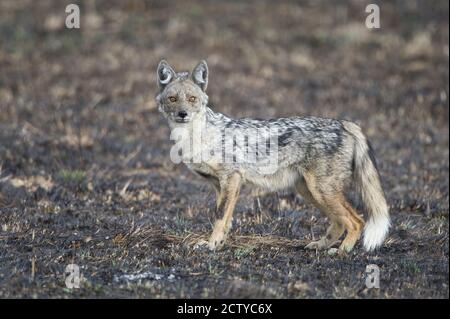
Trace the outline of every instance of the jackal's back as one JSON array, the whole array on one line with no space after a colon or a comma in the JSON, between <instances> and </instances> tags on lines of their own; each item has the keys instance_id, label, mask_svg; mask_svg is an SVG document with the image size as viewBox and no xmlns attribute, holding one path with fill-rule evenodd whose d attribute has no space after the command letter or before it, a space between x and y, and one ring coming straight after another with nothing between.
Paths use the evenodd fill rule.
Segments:
<instances>
[{"instance_id":1,"label":"jackal's back","mask_svg":"<svg viewBox=\"0 0 450 319\"><path fill-rule=\"evenodd\" d=\"M206 119L215 128L229 129L233 131L238 130L251 132L260 131L268 131L272 134L276 134L275 139L278 149L278 164L280 169L288 167L294 164L299 165L306 169L321 159L328 159L337 156L343 159L350 160L350 155L352 144L352 139L350 134L344 129L343 122L339 120L333 119L313 117L294 117L263 120L247 118L239 119L231 119L219 113L214 112L208 108Z\"/></svg>"}]
</instances>

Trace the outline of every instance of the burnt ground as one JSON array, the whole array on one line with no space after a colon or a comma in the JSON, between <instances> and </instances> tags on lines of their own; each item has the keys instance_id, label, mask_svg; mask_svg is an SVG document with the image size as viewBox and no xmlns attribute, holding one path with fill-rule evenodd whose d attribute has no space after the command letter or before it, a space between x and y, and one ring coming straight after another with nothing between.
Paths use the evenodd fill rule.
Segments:
<instances>
[{"instance_id":1,"label":"burnt ground","mask_svg":"<svg viewBox=\"0 0 450 319\"><path fill-rule=\"evenodd\" d=\"M0 1L0 297L62 298L85 297L163 297L384 298L449 298L449 138L449 30L448 1L390 1L381 3L381 30L365 29L365 1L306 1L302 2L248 1L178 1L88 1L81 3L81 30L64 29L65 5L73 1ZM210 233L214 192L184 167L169 160L169 130L155 108L155 67L162 56L179 70L193 67L197 61L205 57L210 67L209 95L214 109L235 117L252 116L262 118L295 115L310 115L348 119L358 122L371 140L377 155L384 187L391 210L393 227L385 246L375 253L365 253L360 244L346 257L305 250L304 245L324 232L328 222L317 210L292 194L274 194L261 197L262 211L253 210L253 200L245 190L237 206L231 239L223 250L213 253L193 250L192 243ZM65 267L72 263L79 265L84 278L78 290L65 287ZM366 289L364 276L367 264L380 266L380 289ZM141 279L122 275L141 275Z\"/></svg>"}]
</instances>

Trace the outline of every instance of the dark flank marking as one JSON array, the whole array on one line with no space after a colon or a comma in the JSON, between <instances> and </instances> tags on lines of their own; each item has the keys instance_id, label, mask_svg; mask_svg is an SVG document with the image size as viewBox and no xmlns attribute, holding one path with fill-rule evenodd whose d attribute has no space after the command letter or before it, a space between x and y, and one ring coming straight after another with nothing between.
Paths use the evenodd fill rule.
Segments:
<instances>
[{"instance_id":1,"label":"dark flank marking","mask_svg":"<svg viewBox=\"0 0 450 319\"><path fill-rule=\"evenodd\" d=\"M334 154L341 148L343 140L343 130L339 127L330 132L330 136L328 140L328 141L325 142L324 152L328 155L332 155Z\"/></svg>"},{"instance_id":2,"label":"dark flank marking","mask_svg":"<svg viewBox=\"0 0 450 319\"><path fill-rule=\"evenodd\" d=\"M200 176L213 182L216 184L218 184L219 181L218 178L212 175L205 173L196 170L195 172L200 175Z\"/></svg>"},{"instance_id":3,"label":"dark flank marking","mask_svg":"<svg viewBox=\"0 0 450 319\"><path fill-rule=\"evenodd\" d=\"M229 128L234 127L233 123L234 125L233 121L228 121L225 125L226 128Z\"/></svg>"},{"instance_id":4,"label":"dark flank marking","mask_svg":"<svg viewBox=\"0 0 450 319\"><path fill-rule=\"evenodd\" d=\"M288 131L278 136L278 145L279 147L283 147L289 144L290 142L290 138L292 137L293 133L292 131Z\"/></svg>"},{"instance_id":5,"label":"dark flank marking","mask_svg":"<svg viewBox=\"0 0 450 319\"><path fill-rule=\"evenodd\" d=\"M201 176L207 179L213 178L215 177L209 174L204 173L200 171L195 170L196 173Z\"/></svg>"}]
</instances>

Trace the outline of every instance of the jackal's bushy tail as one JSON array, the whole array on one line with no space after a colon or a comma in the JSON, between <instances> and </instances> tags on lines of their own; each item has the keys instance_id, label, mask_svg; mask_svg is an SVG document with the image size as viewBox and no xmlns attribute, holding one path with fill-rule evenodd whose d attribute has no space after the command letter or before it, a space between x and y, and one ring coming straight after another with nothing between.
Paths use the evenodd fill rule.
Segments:
<instances>
[{"instance_id":1,"label":"jackal's bushy tail","mask_svg":"<svg viewBox=\"0 0 450 319\"><path fill-rule=\"evenodd\" d=\"M344 127L355 137L354 159L355 167L354 165L355 181L358 189L361 195L364 206L368 216L364 231L364 246L367 251L373 250L382 244L388 232L390 225L389 209L381 186L379 174L371 146L357 125L352 123L347 122Z\"/></svg>"}]
</instances>

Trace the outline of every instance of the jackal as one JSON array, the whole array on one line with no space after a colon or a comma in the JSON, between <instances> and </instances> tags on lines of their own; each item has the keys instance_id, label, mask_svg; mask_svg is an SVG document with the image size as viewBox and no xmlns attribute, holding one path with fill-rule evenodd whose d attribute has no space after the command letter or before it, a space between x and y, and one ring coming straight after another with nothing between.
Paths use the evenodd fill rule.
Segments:
<instances>
[{"instance_id":1,"label":"jackal","mask_svg":"<svg viewBox=\"0 0 450 319\"><path fill-rule=\"evenodd\" d=\"M197 243L214 251L224 244L232 223L233 211L242 185L247 184L270 191L294 190L324 213L331 223L323 237L308 244L307 249L326 249L337 243L342 235L346 234L338 249L342 252L350 252L359 238L364 227L364 247L368 252L382 245L390 226L389 211L381 185L378 171L372 148L358 125L349 121L312 117L295 117L266 120L247 119L232 119L211 109L208 105L208 96L206 92L208 84L208 68L205 61L201 61L191 72L177 72L163 59L157 67L157 81L159 89L156 99L159 110L167 120L172 131L181 130L179 142L183 145L197 148L197 152L183 152L182 159L190 169L210 182L216 192L216 211L222 216L216 220L210 239ZM365 225L363 219L346 199L345 192L350 186L356 186L367 214L367 221ZM244 143L237 143L235 138L231 145L233 157L231 161L224 160L223 152L226 136L230 131L234 133L240 131L245 132ZM260 163L267 163L269 158L276 158L275 169L262 171ZM277 152L258 151L258 146L273 143ZM257 153L252 161L241 160L250 152ZM208 156L197 156L197 160L192 160L199 152ZM255 134L263 137L266 141L255 138ZM212 156L215 151L221 155Z\"/></svg>"}]
</instances>

